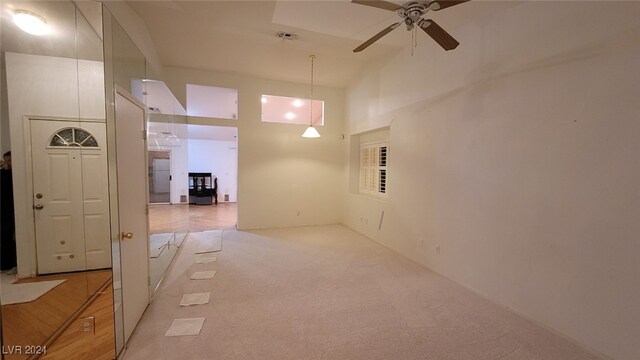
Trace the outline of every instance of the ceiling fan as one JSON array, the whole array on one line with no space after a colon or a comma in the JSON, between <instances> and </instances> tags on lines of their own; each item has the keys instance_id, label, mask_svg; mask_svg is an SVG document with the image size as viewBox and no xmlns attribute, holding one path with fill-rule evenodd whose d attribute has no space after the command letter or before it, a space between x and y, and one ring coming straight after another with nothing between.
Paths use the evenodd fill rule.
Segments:
<instances>
[{"instance_id":1,"label":"ceiling fan","mask_svg":"<svg viewBox=\"0 0 640 360\"><path fill-rule=\"evenodd\" d=\"M359 52L365 49L384 36L404 23L409 31L414 29L415 25L420 28L443 48L448 51L456 48L460 43L455 39L436 23L432 20L423 18L423 15L430 11L438 11L444 9L469 1L470 0L460 0L410 1L402 5L380 0L352 0L352 3L369 6L391 11L395 11L402 19L402 21L395 23L384 29L353 50L353 52Z\"/></svg>"}]
</instances>

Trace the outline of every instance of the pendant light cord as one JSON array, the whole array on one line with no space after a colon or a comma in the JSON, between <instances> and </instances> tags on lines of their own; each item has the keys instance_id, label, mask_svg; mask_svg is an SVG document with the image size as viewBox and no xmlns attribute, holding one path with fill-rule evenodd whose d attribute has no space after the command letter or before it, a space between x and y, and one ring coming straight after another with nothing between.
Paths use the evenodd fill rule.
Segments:
<instances>
[{"instance_id":1,"label":"pendant light cord","mask_svg":"<svg viewBox=\"0 0 640 360\"><path fill-rule=\"evenodd\" d=\"M310 92L310 126L313 126L313 97L314 77L314 65L315 55L310 55L309 58L311 61L311 71Z\"/></svg>"}]
</instances>

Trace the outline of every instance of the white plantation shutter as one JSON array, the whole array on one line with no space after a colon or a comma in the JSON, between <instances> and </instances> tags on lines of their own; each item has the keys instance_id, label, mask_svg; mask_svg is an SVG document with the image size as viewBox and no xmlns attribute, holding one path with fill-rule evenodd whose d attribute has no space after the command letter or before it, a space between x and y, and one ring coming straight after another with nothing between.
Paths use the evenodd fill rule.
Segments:
<instances>
[{"instance_id":1,"label":"white plantation shutter","mask_svg":"<svg viewBox=\"0 0 640 360\"><path fill-rule=\"evenodd\" d=\"M359 189L360 193L384 196L386 192L388 146L388 142L374 142L372 143L365 143L361 144L360 155L360 184Z\"/></svg>"}]
</instances>

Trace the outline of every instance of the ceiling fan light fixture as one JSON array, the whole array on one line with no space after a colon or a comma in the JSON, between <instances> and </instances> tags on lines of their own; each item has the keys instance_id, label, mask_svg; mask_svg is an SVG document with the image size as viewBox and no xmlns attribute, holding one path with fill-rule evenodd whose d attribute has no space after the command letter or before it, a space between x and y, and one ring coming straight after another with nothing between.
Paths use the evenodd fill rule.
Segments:
<instances>
[{"instance_id":1,"label":"ceiling fan light fixture","mask_svg":"<svg viewBox=\"0 0 640 360\"><path fill-rule=\"evenodd\" d=\"M26 10L16 10L13 19L14 23L22 30L30 34L34 35L39 36L47 34L50 30L45 19L41 16Z\"/></svg>"},{"instance_id":2,"label":"ceiling fan light fixture","mask_svg":"<svg viewBox=\"0 0 640 360\"><path fill-rule=\"evenodd\" d=\"M413 32L412 47L412 56L413 54L413 49L416 45L416 25L420 28L446 51L455 49L459 44L459 42L432 20L423 18L429 11L438 11L470 1L468 0L446 0L420 1L407 1L404 5L400 5L383 0L351 0L352 3L396 12L401 19L401 21L391 25L378 33L353 50L356 53L365 49L396 28L403 23L406 25L407 30Z\"/></svg>"}]
</instances>

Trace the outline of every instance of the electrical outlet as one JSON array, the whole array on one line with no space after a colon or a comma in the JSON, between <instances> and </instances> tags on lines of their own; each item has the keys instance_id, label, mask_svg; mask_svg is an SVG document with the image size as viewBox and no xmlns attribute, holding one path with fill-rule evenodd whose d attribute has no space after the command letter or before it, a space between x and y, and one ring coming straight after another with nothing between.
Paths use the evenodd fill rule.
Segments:
<instances>
[{"instance_id":1,"label":"electrical outlet","mask_svg":"<svg viewBox=\"0 0 640 360\"><path fill-rule=\"evenodd\" d=\"M80 330L81 334L86 335L94 335L95 333L95 317L85 317L87 318L83 318L79 319Z\"/></svg>"}]
</instances>

